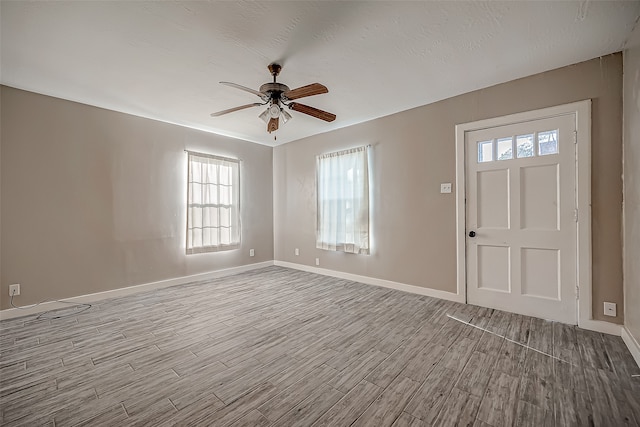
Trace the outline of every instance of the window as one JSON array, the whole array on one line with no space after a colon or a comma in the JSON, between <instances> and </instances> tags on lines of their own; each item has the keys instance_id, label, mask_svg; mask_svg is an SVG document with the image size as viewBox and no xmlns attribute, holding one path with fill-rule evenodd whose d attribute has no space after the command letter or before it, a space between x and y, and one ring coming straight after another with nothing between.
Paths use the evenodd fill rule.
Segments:
<instances>
[{"instance_id":1,"label":"window","mask_svg":"<svg viewBox=\"0 0 640 427\"><path fill-rule=\"evenodd\" d=\"M239 177L239 161L200 153L188 152L188 184L187 207L187 234L186 253L190 254L226 250L237 248L240 243Z\"/></svg>"},{"instance_id":2,"label":"window","mask_svg":"<svg viewBox=\"0 0 640 427\"><path fill-rule=\"evenodd\" d=\"M523 158L548 155L558 154L558 142L559 130L549 130L530 134L505 137L494 140L482 141L477 141L478 159L478 163L493 162L495 159L500 160L510 160L514 159L514 139L515 141L515 150L516 158Z\"/></svg>"},{"instance_id":3,"label":"window","mask_svg":"<svg viewBox=\"0 0 640 427\"><path fill-rule=\"evenodd\" d=\"M317 156L317 238L316 247L321 249L360 254L369 254L369 202L368 179L368 149L363 147Z\"/></svg>"},{"instance_id":4,"label":"window","mask_svg":"<svg viewBox=\"0 0 640 427\"><path fill-rule=\"evenodd\" d=\"M550 130L552 131L538 132L538 139L539 155L558 154L558 130Z\"/></svg>"},{"instance_id":5,"label":"window","mask_svg":"<svg viewBox=\"0 0 640 427\"><path fill-rule=\"evenodd\" d=\"M493 161L493 141L483 141L478 143L478 163Z\"/></svg>"}]
</instances>

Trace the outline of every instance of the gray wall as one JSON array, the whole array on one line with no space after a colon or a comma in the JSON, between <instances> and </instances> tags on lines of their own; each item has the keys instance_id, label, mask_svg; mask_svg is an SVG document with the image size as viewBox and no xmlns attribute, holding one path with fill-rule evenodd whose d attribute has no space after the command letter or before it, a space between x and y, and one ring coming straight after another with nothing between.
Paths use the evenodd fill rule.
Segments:
<instances>
[{"instance_id":1,"label":"gray wall","mask_svg":"<svg viewBox=\"0 0 640 427\"><path fill-rule=\"evenodd\" d=\"M9 88L1 87L0 227L1 239L0 309L8 308L7 296L9 283L22 283L22 305L48 298L63 298L274 259L312 265L316 257L321 258L321 267L446 291L455 291L455 196L439 194L439 183L455 181L455 124L593 98L592 172L593 226L593 299L595 319L613 320L602 315L602 301L618 303L618 324L623 318L621 218L622 208L622 54L616 54L477 91L412 110L273 148L262 146ZM371 256L359 256L315 250L315 154L362 144L373 144L372 224L375 250ZM186 195L185 148L242 158L243 245L240 251L184 256L185 201ZM638 144L628 143L627 149L626 259L638 257L638 187L631 185L638 170ZM633 299L626 307L638 306L638 267L628 261L626 293ZM629 139L638 140L637 112L628 108L625 128ZM626 318L638 337L637 309ZM257 249L255 258L248 257L249 247ZM296 246L302 251L299 257L293 256ZM626 53L637 58L637 49Z\"/></svg>"},{"instance_id":2,"label":"gray wall","mask_svg":"<svg viewBox=\"0 0 640 427\"><path fill-rule=\"evenodd\" d=\"M640 343L640 262L640 198L640 26L637 25L624 53L624 220L624 282L626 314L625 321L626 326L636 340Z\"/></svg>"},{"instance_id":3,"label":"gray wall","mask_svg":"<svg viewBox=\"0 0 640 427\"><path fill-rule=\"evenodd\" d=\"M23 285L19 304L29 304L48 298L63 298L244 265L273 259L273 233L272 148L6 87L1 87L1 258L0 309L9 308L8 287L12 282ZM241 176L242 244L239 250L185 256L186 186L186 149L241 158ZM249 257L249 248L255 248L255 257Z\"/></svg>"},{"instance_id":4,"label":"gray wall","mask_svg":"<svg viewBox=\"0 0 640 427\"><path fill-rule=\"evenodd\" d=\"M622 54L615 54L499 85L361 124L296 141L274 148L274 206L275 256L277 260L315 266L315 257L320 257L320 267L423 287L455 292L456 286L455 195L439 193L440 182L455 182L455 124L463 123L592 98L593 306L594 318L623 323L623 303L621 223L622 211ZM373 144L372 229L373 253L369 256L334 253L315 249L315 155L361 144ZM603 317L603 300L618 303L618 318ZM294 256L294 248L300 248L300 256Z\"/></svg>"}]
</instances>

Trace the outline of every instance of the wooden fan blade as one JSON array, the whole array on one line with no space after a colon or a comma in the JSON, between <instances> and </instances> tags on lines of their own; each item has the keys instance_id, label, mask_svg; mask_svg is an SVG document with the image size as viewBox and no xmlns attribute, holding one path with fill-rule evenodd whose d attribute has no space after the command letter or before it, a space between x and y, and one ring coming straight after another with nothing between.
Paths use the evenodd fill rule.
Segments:
<instances>
[{"instance_id":1,"label":"wooden fan blade","mask_svg":"<svg viewBox=\"0 0 640 427\"><path fill-rule=\"evenodd\" d=\"M229 82L220 82L220 84L226 85L232 87L251 93L256 95L262 99L266 101L267 97L264 93L241 85Z\"/></svg>"},{"instance_id":2,"label":"wooden fan blade","mask_svg":"<svg viewBox=\"0 0 640 427\"><path fill-rule=\"evenodd\" d=\"M248 104L228 109L213 113L211 113L211 117L216 117L233 112L252 107L256 106L260 106L264 104L258 103L251 103L253 104Z\"/></svg>"},{"instance_id":3,"label":"wooden fan blade","mask_svg":"<svg viewBox=\"0 0 640 427\"><path fill-rule=\"evenodd\" d=\"M271 118L268 123L267 125L267 129L268 133L270 133L278 130L279 122L279 118L275 117L277 118Z\"/></svg>"},{"instance_id":4,"label":"wooden fan blade","mask_svg":"<svg viewBox=\"0 0 640 427\"><path fill-rule=\"evenodd\" d=\"M321 94L328 93L328 89L324 85L317 83L313 83L308 85L284 92L283 94L287 99L292 100L315 95Z\"/></svg>"},{"instance_id":5,"label":"wooden fan blade","mask_svg":"<svg viewBox=\"0 0 640 427\"><path fill-rule=\"evenodd\" d=\"M306 114L328 122L332 122L336 119L336 115L319 109L302 104L298 103L290 103L289 106L292 110Z\"/></svg>"}]
</instances>

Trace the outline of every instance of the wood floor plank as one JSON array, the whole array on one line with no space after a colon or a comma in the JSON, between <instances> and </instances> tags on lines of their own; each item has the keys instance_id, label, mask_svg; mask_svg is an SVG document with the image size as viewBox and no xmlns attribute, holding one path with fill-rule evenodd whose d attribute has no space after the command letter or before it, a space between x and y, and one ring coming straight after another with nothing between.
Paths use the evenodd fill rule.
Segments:
<instances>
[{"instance_id":1,"label":"wood floor plank","mask_svg":"<svg viewBox=\"0 0 640 427\"><path fill-rule=\"evenodd\" d=\"M405 412L403 412L396 420L392 426L393 427L424 427L426 426L423 421L412 416Z\"/></svg>"},{"instance_id":2,"label":"wood floor plank","mask_svg":"<svg viewBox=\"0 0 640 427\"><path fill-rule=\"evenodd\" d=\"M90 403L96 401L96 396L93 389L83 389L57 393L53 392L51 398L44 400L40 400L31 398L27 398L13 401L11 405L6 407L3 414L4 422L12 422L16 421L20 424L26 425L33 424L38 424L44 420L49 421L53 420L56 414L65 410L77 403L84 404Z\"/></svg>"},{"instance_id":3,"label":"wood floor plank","mask_svg":"<svg viewBox=\"0 0 640 427\"><path fill-rule=\"evenodd\" d=\"M503 372L495 371L493 376L490 381L485 395L484 395L477 415L477 419L495 427L503 427L513 426L517 408L518 396L519 378L507 374Z\"/></svg>"},{"instance_id":4,"label":"wood floor plank","mask_svg":"<svg viewBox=\"0 0 640 427\"><path fill-rule=\"evenodd\" d=\"M553 356L554 345L553 334L553 322L542 319L532 318L530 326L530 336L528 344L529 347Z\"/></svg>"},{"instance_id":5,"label":"wood floor plank","mask_svg":"<svg viewBox=\"0 0 640 427\"><path fill-rule=\"evenodd\" d=\"M168 399L162 399L149 406L145 406L142 411L133 415L129 415L126 422L128 426L138 426L149 425L149 420L154 420L155 423L160 423L171 418L177 411Z\"/></svg>"},{"instance_id":6,"label":"wood floor plank","mask_svg":"<svg viewBox=\"0 0 640 427\"><path fill-rule=\"evenodd\" d=\"M74 427L82 427L86 426L97 427L107 427L117 425L124 425L127 421L128 416L122 405L115 405L111 409L88 418L84 419L77 423L73 423ZM55 417L56 424L63 425L70 425Z\"/></svg>"},{"instance_id":7,"label":"wood floor plank","mask_svg":"<svg viewBox=\"0 0 640 427\"><path fill-rule=\"evenodd\" d=\"M496 362L494 369L498 371L503 372L509 375L518 377L522 374L526 353L526 347L506 340L502 344Z\"/></svg>"},{"instance_id":8,"label":"wood floor plank","mask_svg":"<svg viewBox=\"0 0 640 427\"><path fill-rule=\"evenodd\" d=\"M543 384L550 384L554 382L554 359L544 354L539 353L532 350L527 350L527 351L523 368L523 375L526 376L541 379Z\"/></svg>"},{"instance_id":9,"label":"wood floor plank","mask_svg":"<svg viewBox=\"0 0 640 427\"><path fill-rule=\"evenodd\" d=\"M483 334L476 347L475 351L487 354L493 356L498 356L502 347L506 341L502 336L499 336L488 333Z\"/></svg>"},{"instance_id":10,"label":"wood floor plank","mask_svg":"<svg viewBox=\"0 0 640 427\"><path fill-rule=\"evenodd\" d=\"M567 390L573 390L584 394L588 394L587 390L586 381L584 373L584 369L580 366L572 363L567 363L557 360L553 361L554 366L553 366L555 377L555 382Z\"/></svg>"},{"instance_id":11,"label":"wood floor plank","mask_svg":"<svg viewBox=\"0 0 640 427\"><path fill-rule=\"evenodd\" d=\"M420 383L422 383L429 375L433 369L441 360L447 350L443 345L427 345L410 360L401 372L401 375L408 377Z\"/></svg>"},{"instance_id":12,"label":"wood floor plank","mask_svg":"<svg viewBox=\"0 0 640 427\"><path fill-rule=\"evenodd\" d=\"M524 401L519 401L517 410L515 426L520 427L550 427L555 425L553 411L544 409Z\"/></svg>"},{"instance_id":13,"label":"wood floor plank","mask_svg":"<svg viewBox=\"0 0 640 427\"><path fill-rule=\"evenodd\" d=\"M586 367L589 367L594 369L613 370L612 363L606 351L603 339L601 334L596 332L580 329L576 329L576 336L582 361Z\"/></svg>"},{"instance_id":14,"label":"wood floor plank","mask_svg":"<svg viewBox=\"0 0 640 427\"><path fill-rule=\"evenodd\" d=\"M371 382L383 388L387 387L398 375L405 367L419 352L426 343L418 341L410 342L398 348L366 376L367 381Z\"/></svg>"},{"instance_id":15,"label":"wood floor plank","mask_svg":"<svg viewBox=\"0 0 640 427\"><path fill-rule=\"evenodd\" d=\"M322 415L313 425L313 427L328 427L349 426L363 413L382 391L381 388L365 380L363 380L358 384L335 405Z\"/></svg>"},{"instance_id":16,"label":"wood floor plank","mask_svg":"<svg viewBox=\"0 0 640 427\"><path fill-rule=\"evenodd\" d=\"M327 383L344 393L347 393L369 374L384 360L389 356L375 349L372 349L365 354L342 371L334 378Z\"/></svg>"},{"instance_id":17,"label":"wood floor plank","mask_svg":"<svg viewBox=\"0 0 640 427\"><path fill-rule=\"evenodd\" d=\"M477 341L468 338L464 338L453 343L443 358L444 367L452 371L460 373L464 368L472 355L477 344Z\"/></svg>"},{"instance_id":18,"label":"wood floor plank","mask_svg":"<svg viewBox=\"0 0 640 427\"><path fill-rule=\"evenodd\" d=\"M603 335L603 339L605 343L604 348L611 361L620 386L624 388L640 394L640 377L631 377L634 375L640 375L640 368L636 363L626 346L620 337L609 335Z\"/></svg>"},{"instance_id":19,"label":"wood floor plank","mask_svg":"<svg viewBox=\"0 0 640 427\"><path fill-rule=\"evenodd\" d=\"M459 390L464 391L481 398L483 397L489 381L491 377L495 360L494 356L476 351L472 354L457 381L456 386Z\"/></svg>"},{"instance_id":20,"label":"wood floor plank","mask_svg":"<svg viewBox=\"0 0 640 427\"><path fill-rule=\"evenodd\" d=\"M307 398L301 402L279 419L273 423L273 426L307 426L311 425L344 396L344 394L332 387L325 384L322 384Z\"/></svg>"},{"instance_id":21,"label":"wood floor plank","mask_svg":"<svg viewBox=\"0 0 640 427\"><path fill-rule=\"evenodd\" d=\"M88 421L94 418L101 420L105 420L104 425L113 425L106 421L112 418L117 420L122 418L122 414L125 414L125 420L128 416L121 402L116 399L96 399L89 402L91 404L80 404L76 401L71 405L53 414L53 417L57 425L62 426L81 424L90 424Z\"/></svg>"},{"instance_id":22,"label":"wood floor plank","mask_svg":"<svg viewBox=\"0 0 640 427\"><path fill-rule=\"evenodd\" d=\"M624 390L625 395L629 410L633 416L637 425L640 426L640 400L639 395L635 391L629 390Z\"/></svg>"},{"instance_id":23,"label":"wood floor plank","mask_svg":"<svg viewBox=\"0 0 640 427\"><path fill-rule=\"evenodd\" d=\"M285 370L294 360L288 356L284 356L271 363L262 366L236 379L236 380L214 388L214 393L226 403L231 402L250 391L254 387L265 382L271 377Z\"/></svg>"},{"instance_id":24,"label":"wood floor plank","mask_svg":"<svg viewBox=\"0 0 640 427\"><path fill-rule=\"evenodd\" d=\"M378 397L356 421L352 426L355 427L364 427L373 425L378 426L391 426L394 422L420 385L421 384L407 377L402 376L398 376Z\"/></svg>"},{"instance_id":25,"label":"wood floor plank","mask_svg":"<svg viewBox=\"0 0 640 427\"><path fill-rule=\"evenodd\" d=\"M316 389L329 380L337 375L338 371L333 368L326 365L321 365L315 369L296 383L292 384L277 395L257 408L259 412L272 421L279 419L303 400L309 397Z\"/></svg>"},{"instance_id":26,"label":"wood floor plank","mask_svg":"<svg viewBox=\"0 0 640 427\"><path fill-rule=\"evenodd\" d=\"M531 322L532 318L527 316L518 315L518 314L509 313L508 318L509 316L508 325L509 325L506 330L506 338L517 342L523 344L527 344L529 340Z\"/></svg>"},{"instance_id":27,"label":"wood floor plank","mask_svg":"<svg viewBox=\"0 0 640 427\"><path fill-rule=\"evenodd\" d=\"M581 426L594 425L594 419L593 412L590 400L587 395L571 389L566 389L556 384L555 403L554 411L555 415L555 426L564 426L577 427Z\"/></svg>"},{"instance_id":28,"label":"wood floor plank","mask_svg":"<svg viewBox=\"0 0 640 427\"><path fill-rule=\"evenodd\" d=\"M519 394L520 400L549 412L553 415L554 401L554 383L534 375L522 375L519 390Z\"/></svg>"},{"instance_id":29,"label":"wood floor plank","mask_svg":"<svg viewBox=\"0 0 640 427\"><path fill-rule=\"evenodd\" d=\"M593 412L595 425L607 425L607 423L613 423L617 425L637 425L635 419L632 406L627 403L624 390L611 381L611 377L608 375L609 371L585 367L585 374ZM616 395L621 397L619 400Z\"/></svg>"},{"instance_id":30,"label":"wood floor plank","mask_svg":"<svg viewBox=\"0 0 640 427\"><path fill-rule=\"evenodd\" d=\"M265 427L271 425L271 422L260 413L256 410L251 410L248 414L231 424L231 426L236 427Z\"/></svg>"},{"instance_id":31,"label":"wood floor plank","mask_svg":"<svg viewBox=\"0 0 640 427\"><path fill-rule=\"evenodd\" d=\"M405 411L415 417L424 421L428 425L432 425L437 417L458 375L457 373L444 367L444 363L440 363L434 369L407 405Z\"/></svg>"},{"instance_id":32,"label":"wood floor plank","mask_svg":"<svg viewBox=\"0 0 640 427\"><path fill-rule=\"evenodd\" d=\"M171 400L179 410L187 406L192 402L210 394L215 396L214 389L230 382L248 372L258 369L261 365L254 360L250 359L242 362L242 363L209 376L204 376L197 372L192 375L182 377L182 379L193 383L193 387L189 390L185 392L181 390L169 390L168 395Z\"/></svg>"},{"instance_id":33,"label":"wood floor plank","mask_svg":"<svg viewBox=\"0 0 640 427\"><path fill-rule=\"evenodd\" d=\"M481 398L458 389L454 387L448 397L445 401L436 420L434 425L443 426L458 426L473 425L480 405Z\"/></svg>"},{"instance_id":34,"label":"wood floor plank","mask_svg":"<svg viewBox=\"0 0 640 427\"><path fill-rule=\"evenodd\" d=\"M272 384L264 383L255 388L245 395L233 402L224 406L220 407L211 404L211 399L214 394L202 394L201 398L187 402L170 418L158 424L170 426L179 425L195 426L206 425L218 425L225 426L230 424L241 418L249 412L257 407L277 394L277 390Z\"/></svg>"},{"instance_id":35,"label":"wood floor plank","mask_svg":"<svg viewBox=\"0 0 640 427\"><path fill-rule=\"evenodd\" d=\"M292 361L291 365L286 368L281 372L268 379L270 383L282 389L296 383L301 379L317 368L326 364L327 360L331 358L335 351L331 349L324 349L317 353L316 356L306 360L290 359ZM331 368L331 372L337 375L337 370Z\"/></svg>"}]
</instances>

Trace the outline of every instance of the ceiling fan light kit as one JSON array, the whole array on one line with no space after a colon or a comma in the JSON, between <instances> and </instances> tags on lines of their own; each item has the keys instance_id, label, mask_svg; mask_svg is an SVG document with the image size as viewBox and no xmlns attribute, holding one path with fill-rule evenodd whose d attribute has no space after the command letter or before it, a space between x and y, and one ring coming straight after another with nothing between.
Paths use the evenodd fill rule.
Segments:
<instances>
[{"instance_id":1,"label":"ceiling fan light kit","mask_svg":"<svg viewBox=\"0 0 640 427\"><path fill-rule=\"evenodd\" d=\"M263 103L256 103L248 104L224 110L211 114L212 117L216 117L255 106L261 106L268 105L267 109L258 116L262 120L267 124L267 132L270 133L277 130L281 118L283 124L288 122L293 117L282 107L285 106L292 110L329 122L335 121L336 115L322 110L292 101L301 98L321 94L328 93L328 89L323 85L319 83L314 83L291 90L287 85L277 82L276 78L279 74L282 68L280 64L273 63L268 66L270 72L273 77L273 82L269 82L261 85L259 92L250 88L230 82L219 82L222 84L242 90L253 94L262 99Z\"/></svg>"}]
</instances>

